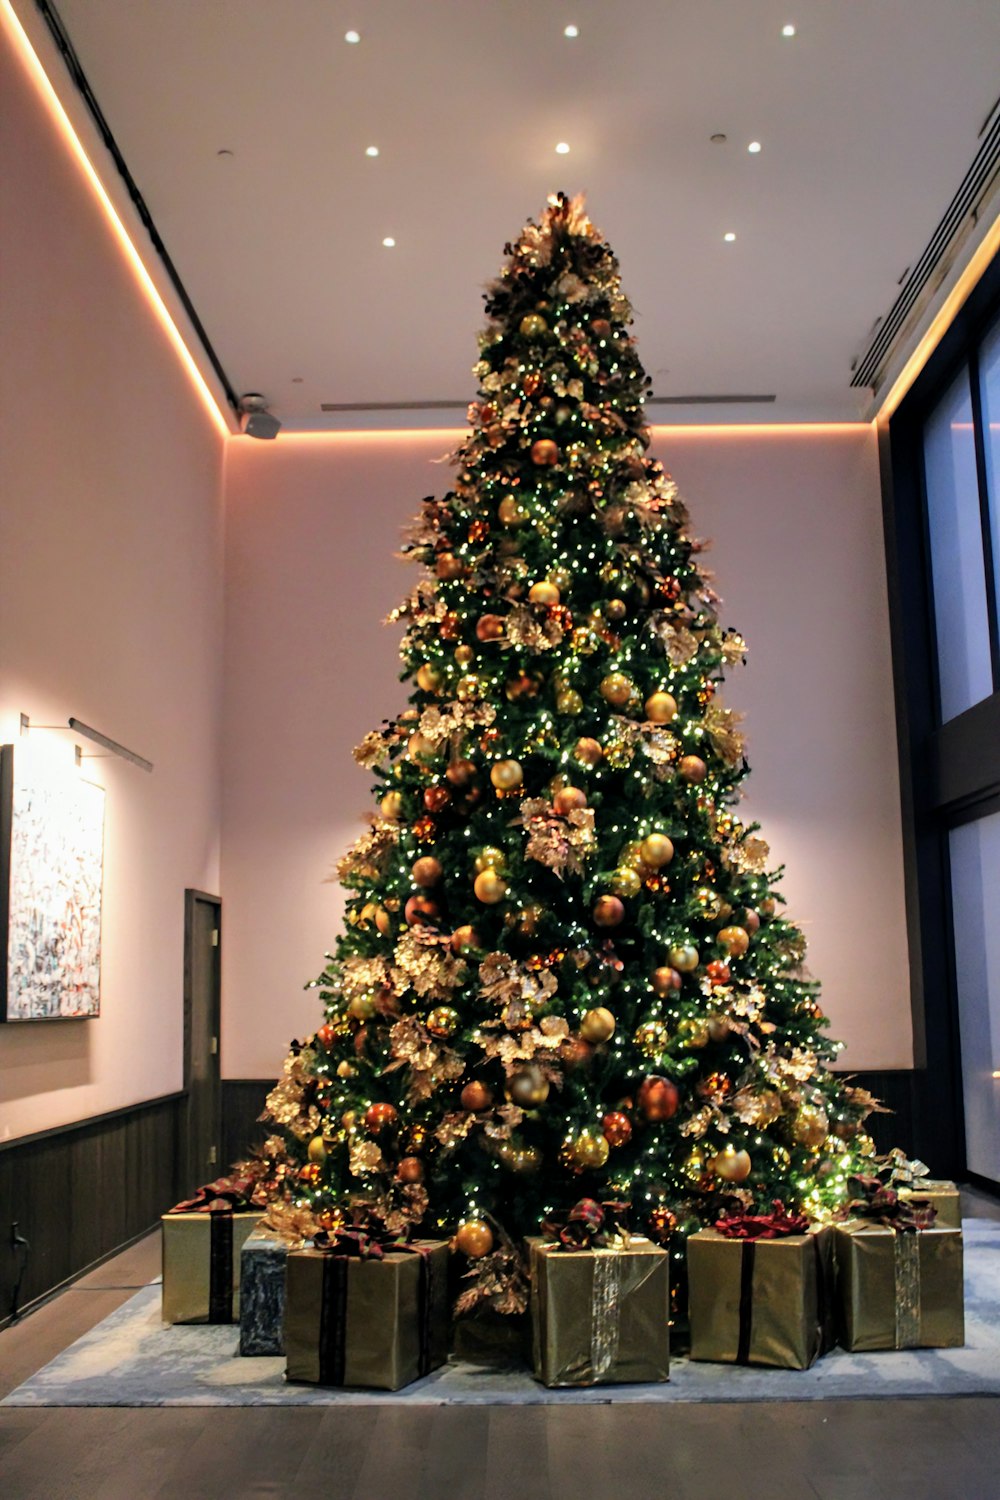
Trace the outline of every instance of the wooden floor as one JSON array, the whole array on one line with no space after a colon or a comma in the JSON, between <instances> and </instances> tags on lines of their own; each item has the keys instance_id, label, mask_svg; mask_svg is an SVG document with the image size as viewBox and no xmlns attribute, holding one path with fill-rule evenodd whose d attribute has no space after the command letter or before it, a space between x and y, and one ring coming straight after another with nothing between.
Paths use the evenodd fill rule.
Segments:
<instances>
[{"instance_id":1,"label":"wooden floor","mask_svg":"<svg viewBox=\"0 0 1000 1500\"><path fill-rule=\"evenodd\" d=\"M1000 1400L984 1398L654 1406L239 1409L0 1409L0 1497L4 1500L245 1500L285 1496L299 1500L593 1500L804 1500L1000 1500ZM119 1304L158 1270L158 1240L151 1235L0 1335L0 1395L10 1390ZM1000 1218L1000 1208L986 1198L968 1207Z\"/></svg>"}]
</instances>

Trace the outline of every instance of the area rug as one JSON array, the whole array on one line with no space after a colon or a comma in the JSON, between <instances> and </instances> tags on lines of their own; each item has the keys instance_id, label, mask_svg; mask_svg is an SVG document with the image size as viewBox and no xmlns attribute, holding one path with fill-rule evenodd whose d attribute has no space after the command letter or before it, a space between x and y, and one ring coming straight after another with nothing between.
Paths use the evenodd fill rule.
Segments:
<instances>
[{"instance_id":1,"label":"area rug","mask_svg":"<svg viewBox=\"0 0 1000 1500\"><path fill-rule=\"evenodd\" d=\"M232 1326L166 1326L160 1319L160 1286L151 1283L2 1401L3 1406L90 1406L94 1407L382 1405L716 1402L738 1402L1000 1394L1000 1222L965 1220L966 1342L964 1348L851 1354L838 1349L804 1372L672 1360L669 1384L546 1390L524 1369L499 1370L454 1362L396 1393L320 1388L285 1383L282 1358L238 1356L238 1330Z\"/></svg>"}]
</instances>

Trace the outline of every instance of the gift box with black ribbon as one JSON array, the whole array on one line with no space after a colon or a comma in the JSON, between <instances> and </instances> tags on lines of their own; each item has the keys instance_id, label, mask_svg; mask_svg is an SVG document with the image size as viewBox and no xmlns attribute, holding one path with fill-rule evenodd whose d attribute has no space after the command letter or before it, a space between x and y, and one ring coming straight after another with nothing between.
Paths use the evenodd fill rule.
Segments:
<instances>
[{"instance_id":1,"label":"gift box with black ribbon","mask_svg":"<svg viewBox=\"0 0 1000 1500\"><path fill-rule=\"evenodd\" d=\"M644 1237L628 1235L619 1225L615 1211L620 1205L600 1205L584 1199L572 1210L564 1226L553 1226L550 1235L529 1238L534 1375L547 1386L589 1386L598 1384L661 1382L669 1379L669 1257L664 1250Z\"/></svg>"},{"instance_id":2,"label":"gift box with black ribbon","mask_svg":"<svg viewBox=\"0 0 1000 1500\"><path fill-rule=\"evenodd\" d=\"M872 1176L852 1179L858 1195L850 1206L854 1217L835 1228L835 1249L840 1340L848 1351L870 1351L925 1347L958 1347L964 1345L964 1311L963 1242L961 1229L938 1225L934 1207L904 1197Z\"/></svg>"},{"instance_id":3,"label":"gift box with black ribbon","mask_svg":"<svg viewBox=\"0 0 1000 1500\"><path fill-rule=\"evenodd\" d=\"M446 1362L449 1332L448 1245L437 1241L382 1244L361 1232L345 1232L310 1248L289 1251L286 1262L284 1334L287 1380L325 1385L397 1390Z\"/></svg>"},{"instance_id":4,"label":"gift box with black ribbon","mask_svg":"<svg viewBox=\"0 0 1000 1500\"><path fill-rule=\"evenodd\" d=\"M805 1369L832 1346L834 1336L832 1239L829 1229L810 1225L805 1216L789 1213L777 1202L771 1214L739 1214L721 1218L714 1229L701 1230L689 1238L687 1247L691 1359Z\"/></svg>"},{"instance_id":5,"label":"gift box with black ribbon","mask_svg":"<svg viewBox=\"0 0 1000 1500\"><path fill-rule=\"evenodd\" d=\"M263 1210L251 1206L249 1181L229 1178L204 1186L195 1195L162 1216L162 1261L163 1265L162 1316L169 1323L231 1323L239 1320L241 1257L243 1244L261 1219Z\"/></svg>"}]
</instances>

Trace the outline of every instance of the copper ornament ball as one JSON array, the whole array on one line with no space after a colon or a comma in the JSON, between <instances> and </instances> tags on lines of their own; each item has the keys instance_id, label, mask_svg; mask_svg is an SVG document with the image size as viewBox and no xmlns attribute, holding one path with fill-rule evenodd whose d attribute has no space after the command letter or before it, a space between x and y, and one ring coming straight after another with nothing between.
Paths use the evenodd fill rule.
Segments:
<instances>
[{"instance_id":1,"label":"copper ornament ball","mask_svg":"<svg viewBox=\"0 0 1000 1500\"><path fill-rule=\"evenodd\" d=\"M620 1111L610 1111L603 1116L602 1123L602 1130L605 1138L610 1146L614 1148L625 1145L630 1140L632 1133L632 1125L627 1115Z\"/></svg>"},{"instance_id":2,"label":"copper ornament ball","mask_svg":"<svg viewBox=\"0 0 1000 1500\"><path fill-rule=\"evenodd\" d=\"M466 924L456 929L451 936L450 945L453 952L460 955L482 947L479 936L473 926Z\"/></svg>"},{"instance_id":3,"label":"copper ornament ball","mask_svg":"<svg viewBox=\"0 0 1000 1500\"><path fill-rule=\"evenodd\" d=\"M692 755L686 755L678 762L678 772L683 779L692 784L699 784L704 781L707 774L707 767L705 762L699 757Z\"/></svg>"},{"instance_id":4,"label":"copper ornament ball","mask_svg":"<svg viewBox=\"0 0 1000 1500\"><path fill-rule=\"evenodd\" d=\"M372 1135L377 1135L394 1126L398 1120L398 1112L392 1104L380 1101L369 1106L365 1113L365 1127Z\"/></svg>"},{"instance_id":5,"label":"copper ornament ball","mask_svg":"<svg viewBox=\"0 0 1000 1500\"><path fill-rule=\"evenodd\" d=\"M435 902L425 897L413 896L408 899L404 908L404 919L409 926L421 925L433 925L440 919L440 909Z\"/></svg>"},{"instance_id":6,"label":"copper ornament ball","mask_svg":"<svg viewBox=\"0 0 1000 1500\"><path fill-rule=\"evenodd\" d=\"M743 927L734 925L723 928L718 934L718 941L726 950L731 957L742 957L747 951L750 945L749 935Z\"/></svg>"},{"instance_id":7,"label":"copper ornament ball","mask_svg":"<svg viewBox=\"0 0 1000 1500\"><path fill-rule=\"evenodd\" d=\"M463 788L467 786L475 779L476 771L475 764L469 759L459 759L450 762L445 772L446 779L454 787Z\"/></svg>"},{"instance_id":8,"label":"copper ornament ball","mask_svg":"<svg viewBox=\"0 0 1000 1500\"><path fill-rule=\"evenodd\" d=\"M616 707L622 707L628 702L633 690L633 685L631 681L624 673L612 672L604 677L599 686L599 691L608 703Z\"/></svg>"},{"instance_id":9,"label":"copper ornament ball","mask_svg":"<svg viewBox=\"0 0 1000 1500\"><path fill-rule=\"evenodd\" d=\"M548 1096L550 1087L548 1080L537 1065L529 1063L513 1073L507 1081L506 1090L509 1100L524 1109L534 1109L544 1103Z\"/></svg>"},{"instance_id":10,"label":"copper ornament ball","mask_svg":"<svg viewBox=\"0 0 1000 1500\"><path fill-rule=\"evenodd\" d=\"M679 1093L677 1087L671 1080L651 1074L641 1083L637 1097L637 1107L647 1120L654 1122L669 1120L676 1114L679 1104Z\"/></svg>"},{"instance_id":11,"label":"copper ornament ball","mask_svg":"<svg viewBox=\"0 0 1000 1500\"><path fill-rule=\"evenodd\" d=\"M553 800L553 808L555 812L564 816L571 812L585 808L587 804L587 795L582 789L571 786L561 788L555 794Z\"/></svg>"},{"instance_id":12,"label":"copper ornament ball","mask_svg":"<svg viewBox=\"0 0 1000 1500\"><path fill-rule=\"evenodd\" d=\"M470 1080L461 1091L460 1100L462 1108L471 1113L480 1113L492 1107L494 1097L490 1087L478 1080Z\"/></svg>"},{"instance_id":13,"label":"copper ornament ball","mask_svg":"<svg viewBox=\"0 0 1000 1500\"><path fill-rule=\"evenodd\" d=\"M434 856L422 856L416 860L411 868L411 875L417 885L424 888L430 888L439 883L443 875L443 869L440 862Z\"/></svg>"},{"instance_id":14,"label":"copper ornament ball","mask_svg":"<svg viewBox=\"0 0 1000 1500\"><path fill-rule=\"evenodd\" d=\"M597 926L605 928L613 928L619 926L625 918L625 909L623 903L618 897L610 895L602 895L596 902L593 908L593 920Z\"/></svg>"},{"instance_id":15,"label":"copper ornament ball","mask_svg":"<svg viewBox=\"0 0 1000 1500\"><path fill-rule=\"evenodd\" d=\"M532 462L538 466L555 466L559 460L559 450L557 444L552 439L538 439L533 443L530 451Z\"/></svg>"},{"instance_id":16,"label":"copper ornament ball","mask_svg":"<svg viewBox=\"0 0 1000 1500\"><path fill-rule=\"evenodd\" d=\"M451 794L447 787L435 785L425 789L423 796L424 804L428 811L435 813L442 811L451 801Z\"/></svg>"},{"instance_id":17,"label":"copper ornament ball","mask_svg":"<svg viewBox=\"0 0 1000 1500\"><path fill-rule=\"evenodd\" d=\"M589 737L581 737L575 744L573 753L576 760L582 764L593 767L598 765L602 761L604 752L602 747L596 739Z\"/></svg>"},{"instance_id":18,"label":"copper ornament ball","mask_svg":"<svg viewBox=\"0 0 1000 1500\"><path fill-rule=\"evenodd\" d=\"M475 628L477 639L481 642L491 642L500 639L504 633L504 620L496 614L485 614L477 620Z\"/></svg>"},{"instance_id":19,"label":"copper ornament ball","mask_svg":"<svg viewBox=\"0 0 1000 1500\"><path fill-rule=\"evenodd\" d=\"M418 1157L408 1156L401 1159L398 1165L396 1175L398 1180L404 1184L415 1184L421 1182L424 1176L424 1164Z\"/></svg>"},{"instance_id":20,"label":"copper ornament ball","mask_svg":"<svg viewBox=\"0 0 1000 1500\"><path fill-rule=\"evenodd\" d=\"M680 989L682 985L682 975L674 968L667 966L662 966L654 970L651 979L653 989L659 996L665 996L676 990Z\"/></svg>"},{"instance_id":21,"label":"copper ornament ball","mask_svg":"<svg viewBox=\"0 0 1000 1500\"><path fill-rule=\"evenodd\" d=\"M462 577L466 570L464 562L453 554L449 552L444 552L438 555L435 564L436 577L443 581L449 581Z\"/></svg>"},{"instance_id":22,"label":"copper ornament ball","mask_svg":"<svg viewBox=\"0 0 1000 1500\"><path fill-rule=\"evenodd\" d=\"M458 1027L460 1019L456 1010L450 1006L441 1005L433 1008L426 1017L425 1024L427 1031L436 1038L443 1039L452 1036Z\"/></svg>"},{"instance_id":23,"label":"copper ornament ball","mask_svg":"<svg viewBox=\"0 0 1000 1500\"><path fill-rule=\"evenodd\" d=\"M337 1036L337 1032L334 1026L327 1022L320 1026L315 1034L317 1039L323 1047L330 1048L334 1043Z\"/></svg>"}]
</instances>

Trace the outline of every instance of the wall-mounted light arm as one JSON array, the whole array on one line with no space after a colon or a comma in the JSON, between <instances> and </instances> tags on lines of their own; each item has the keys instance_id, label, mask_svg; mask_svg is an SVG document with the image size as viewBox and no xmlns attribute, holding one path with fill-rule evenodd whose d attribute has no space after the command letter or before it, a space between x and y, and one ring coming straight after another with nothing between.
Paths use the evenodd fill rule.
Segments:
<instances>
[{"instance_id":1,"label":"wall-mounted light arm","mask_svg":"<svg viewBox=\"0 0 1000 1500\"><path fill-rule=\"evenodd\" d=\"M99 744L114 754L126 760L150 774L154 768L153 763L97 730L72 717L68 721L68 727L75 732Z\"/></svg>"}]
</instances>

